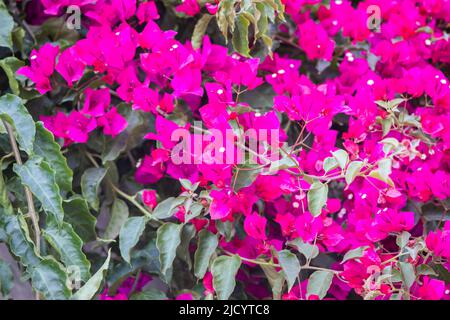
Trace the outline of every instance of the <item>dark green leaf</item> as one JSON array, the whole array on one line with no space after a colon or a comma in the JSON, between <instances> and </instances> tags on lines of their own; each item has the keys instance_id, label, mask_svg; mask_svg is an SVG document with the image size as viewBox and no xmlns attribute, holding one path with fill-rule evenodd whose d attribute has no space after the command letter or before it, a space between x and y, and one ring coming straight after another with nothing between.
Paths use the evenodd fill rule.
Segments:
<instances>
[{"instance_id":1,"label":"dark green leaf","mask_svg":"<svg viewBox=\"0 0 450 320\"><path fill-rule=\"evenodd\" d=\"M90 262L86 257L82 250L83 243L79 236L76 234L71 225L65 222L60 227L56 223L50 222L43 231L43 235L48 242L59 254L64 265L69 269L76 268L79 272L82 281L87 281L90 276Z\"/></svg>"},{"instance_id":2,"label":"dark green leaf","mask_svg":"<svg viewBox=\"0 0 450 320\"><path fill-rule=\"evenodd\" d=\"M369 247L366 246L363 246L350 250L345 254L343 259L341 263L343 263L351 259L355 259L363 257L364 255L365 250Z\"/></svg>"},{"instance_id":3,"label":"dark green leaf","mask_svg":"<svg viewBox=\"0 0 450 320\"><path fill-rule=\"evenodd\" d=\"M189 271L192 267L192 266L189 248L190 248L190 242L193 238L195 236L196 232L195 226L192 224L185 224L182 230L181 235L181 242L177 249L177 256L187 264Z\"/></svg>"},{"instance_id":4,"label":"dark green leaf","mask_svg":"<svg viewBox=\"0 0 450 320\"><path fill-rule=\"evenodd\" d=\"M27 185L31 191L41 203L46 213L53 217L58 224L62 223L64 215L62 204L62 200L59 188L56 182L55 173L50 167L47 162L43 161L40 157L34 156L29 158L27 162L22 165L14 164L14 171L20 178L23 184Z\"/></svg>"},{"instance_id":5,"label":"dark green leaf","mask_svg":"<svg viewBox=\"0 0 450 320\"><path fill-rule=\"evenodd\" d=\"M218 239L216 235L204 229L200 231L198 238L198 242L197 249L194 256L194 273L197 278L202 279L206 272L209 265L210 260L216 249L218 244Z\"/></svg>"},{"instance_id":6,"label":"dark green leaf","mask_svg":"<svg viewBox=\"0 0 450 320\"><path fill-rule=\"evenodd\" d=\"M155 208L152 213L152 216L157 219L164 219L172 217L172 216L175 212L178 206L180 206L186 199L186 197L179 197L175 198L173 197L169 197L163 201L158 204Z\"/></svg>"},{"instance_id":7,"label":"dark green leaf","mask_svg":"<svg viewBox=\"0 0 450 320\"><path fill-rule=\"evenodd\" d=\"M86 200L81 197L77 195L67 200L63 200L63 207L65 215L64 220L71 224L76 233L77 233L84 242L94 241L97 238L95 228L97 220L90 212Z\"/></svg>"},{"instance_id":8,"label":"dark green leaf","mask_svg":"<svg viewBox=\"0 0 450 320\"><path fill-rule=\"evenodd\" d=\"M130 253L132 249L138 242L145 228L145 225L147 221L146 217L141 216L139 217L132 217L127 219L120 230L119 239L119 243L120 251L122 256L126 262L130 263Z\"/></svg>"},{"instance_id":9,"label":"dark green leaf","mask_svg":"<svg viewBox=\"0 0 450 320\"><path fill-rule=\"evenodd\" d=\"M3 1L0 1L0 26L1 24L0 33L0 47L6 47L11 49L12 50L13 45L12 38L11 34L14 27L14 21L13 19L9 13Z\"/></svg>"},{"instance_id":10,"label":"dark green leaf","mask_svg":"<svg viewBox=\"0 0 450 320\"><path fill-rule=\"evenodd\" d=\"M26 223L22 216L9 214L5 213L3 208L0 208L0 224L3 228L7 237L7 241L10 249L13 254L20 259L22 265L27 266L32 266L38 264L40 260L35 250L33 242L32 242L28 233L28 228L26 227Z\"/></svg>"},{"instance_id":11,"label":"dark green leaf","mask_svg":"<svg viewBox=\"0 0 450 320\"><path fill-rule=\"evenodd\" d=\"M104 263L96 273L90 278L86 284L82 287L72 296L72 300L88 300L92 299L99 290L104 277L104 273L108 270L110 258L110 250L106 259Z\"/></svg>"},{"instance_id":12,"label":"dark green leaf","mask_svg":"<svg viewBox=\"0 0 450 320\"><path fill-rule=\"evenodd\" d=\"M8 79L9 85L10 88L13 94L18 95L20 94L19 84L16 78L15 74L18 69L24 65L23 61L20 60L14 57L7 57L1 60L0 61L0 66L4 71Z\"/></svg>"},{"instance_id":13,"label":"dark green leaf","mask_svg":"<svg viewBox=\"0 0 450 320\"><path fill-rule=\"evenodd\" d=\"M34 143L34 151L36 155L40 156L45 159L55 172L56 181L61 190L69 191L72 190L72 181L73 175L72 171L67 164L66 158L62 155L60 145L56 143L53 136L51 132L46 129L41 122L36 122L36 135Z\"/></svg>"},{"instance_id":14,"label":"dark green leaf","mask_svg":"<svg viewBox=\"0 0 450 320\"><path fill-rule=\"evenodd\" d=\"M161 267L161 273L165 274L172 265L176 255L176 250L179 245L181 241L180 235L181 233L182 224L166 223L157 229L157 234L156 245L158 249L159 253L159 259Z\"/></svg>"},{"instance_id":15,"label":"dark green leaf","mask_svg":"<svg viewBox=\"0 0 450 320\"><path fill-rule=\"evenodd\" d=\"M248 32L250 21L243 14L239 14L236 20L234 34L233 32L232 42L234 49L242 55L248 57L249 55L249 47Z\"/></svg>"},{"instance_id":16,"label":"dark green leaf","mask_svg":"<svg viewBox=\"0 0 450 320\"><path fill-rule=\"evenodd\" d=\"M319 252L318 246L304 242L299 238L296 238L296 239L289 241L287 244L297 249L297 251L304 255L307 259L312 259L318 256Z\"/></svg>"},{"instance_id":17,"label":"dark green leaf","mask_svg":"<svg viewBox=\"0 0 450 320\"><path fill-rule=\"evenodd\" d=\"M103 168L88 168L84 173L81 178L81 186L83 197L87 200L89 204L94 210L98 211L99 207L99 201L98 197L99 187L101 182L106 175L107 169Z\"/></svg>"},{"instance_id":18,"label":"dark green leaf","mask_svg":"<svg viewBox=\"0 0 450 320\"><path fill-rule=\"evenodd\" d=\"M15 95L9 94L0 97L0 116L11 124L15 128L14 132L20 148L27 153L31 155L33 151L33 141L34 143L36 129L35 128L35 124L31 116L23 104L21 99Z\"/></svg>"},{"instance_id":19,"label":"dark green leaf","mask_svg":"<svg viewBox=\"0 0 450 320\"><path fill-rule=\"evenodd\" d=\"M31 272L31 276L33 288L43 296L47 300L64 300L70 298L71 293L67 285L68 281L66 273L56 261L52 259L45 259L40 262L37 266L33 267Z\"/></svg>"},{"instance_id":20,"label":"dark green leaf","mask_svg":"<svg viewBox=\"0 0 450 320\"><path fill-rule=\"evenodd\" d=\"M112 206L111 211L111 216L106 229L103 235L103 238L112 240L116 238L119 234L122 227L127 220L129 216L129 210L127 205L122 199L116 198Z\"/></svg>"},{"instance_id":21,"label":"dark green leaf","mask_svg":"<svg viewBox=\"0 0 450 320\"><path fill-rule=\"evenodd\" d=\"M220 300L226 300L230 297L234 290L236 283L235 278L239 269L241 264L241 260L239 256L235 255L231 256L220 256L216 258L213 262L211 267L211 271L213 278L213 286L217 294L217 298Z\"/></svg>"},{"instance_id":22,"label":"dark green leaf","mask_svg":"<svg viewBox=\"0 0 450 320\"><path fill-rule=\"evenodd\" d=\"M191 40L193 48L199 48L201 45L209 23L213 17L212 15L208 14L204 14L197 22L193 31Z\"/></svg>"},{"instance_id":23,"label":"dark green leaf","mask_svg":"<svg viewBox=\"0 0 450 320\"><path fill-rule=\"evenodd\" d=\"M167 297L165 293L160 291L156 289L148 289L137 293L135 293L131 295L130 300L167 300Z\"/></svg>"},{"instance_id":24,"label":"dark green leaf","mask_svg":"<svg viewBox=\"0 0 450 320\"><path fill-rule=\"evenodd\" d=\"M14 280L13 273L9 264L4 261L0 260L0 291L3 297L3 298L7 298L11 290L14 285Z\"/></svg>"}]
</instances>

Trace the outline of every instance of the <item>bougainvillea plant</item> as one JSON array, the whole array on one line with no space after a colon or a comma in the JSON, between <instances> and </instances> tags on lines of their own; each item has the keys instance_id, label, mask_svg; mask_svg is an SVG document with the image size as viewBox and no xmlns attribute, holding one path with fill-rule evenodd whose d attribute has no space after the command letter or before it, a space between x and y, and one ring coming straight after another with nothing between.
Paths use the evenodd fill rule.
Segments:
<instances>
[{"instance_id":1,"label":"bougainvillea plant","mask_svg":"<svg viewBox=\"0 0 450 320\"><path fill-rule=\"evenodd\" d=\"M0 2L0 243L0 295L15 298L14 287L25 285L36 299L92 299L115 300L140 299L354 299L409 300L450 298L450 68L450 1L444 0L154 0L25 0Z\"/></svg>"}]
</instances>

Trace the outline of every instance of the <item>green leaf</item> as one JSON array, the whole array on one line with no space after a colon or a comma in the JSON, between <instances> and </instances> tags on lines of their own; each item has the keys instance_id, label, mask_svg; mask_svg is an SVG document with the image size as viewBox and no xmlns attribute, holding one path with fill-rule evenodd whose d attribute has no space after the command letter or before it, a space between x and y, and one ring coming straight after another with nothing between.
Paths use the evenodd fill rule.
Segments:
<instances>
[{"instance_id":1,"label":"green leaf","mask_svg":"<svg viewBox=\"0 0 450 320\"><path fill-rule=\"evenodd\" d=\"M321 299L325 297L331 285L333 277L333 273L326 271L315 271L310 277L308 281L307 290L307 296L316 295Z\"/></svg>"},{"instance_id":2,"label":"green leaf","mask_svg":"<svg viewBox=\"0 0 450 320\"><path fill-rule=\"evenodd\" d=\"M341 149L340 149L333 152L332 153L333 156L336 160L340 168L344 169L349 160L349 158L348 154L345 150Z\"/></svg>"},{"instance_id":3,"label":"green leaf","mask_svg":"<svg viewBox=\"0 0 450 320\"><path fill-rule=\"evenodd\" d=\"M167 297L165 293L153 288L151 289L144 290L142 291L134 294L130 296L130 300L167 300Z\"/></svg>"},{"instance_id":4,"label":"green leaf","mask_svg":"<svg viewBox=\"0 0 450 320\"><path fill-rule=\"evenodd\" d=\"M416 278L414 267L412 264L405 262L398 262L402 277L405 287L409 290L414 283Z\"/></svg>"},{"instance_id":5,"label":"green leaf","mask_svg":"<svg viewBox=\"0 0 450 320\"><path fill-rule=\"evenodd\" d=\"M201 45L208 26L213 16L209 14L204 14L197 22L193 31L191 40L193 48L198 49Z\"/></svg>"},{"instance_id":6,"label":"green leaf","mask_svg":"<svg viewBox=\"0 0 450 320\"><path fill-rule=\"evenodd\" d=\"M307 194L308 206L309 210L314 217L318 216L322 213L322 208L326 205L328 192L328 185L320 183L318 180L311 185L309 190Z\"/></svg>"},{"instance_id":7,"label":"green leaf","mask_svg":"<svg viewBox=\"0 0 450 320\"><path fill-rule=\"evenodd\" d=\"M291 246L297 249L297 251L304 255L307 259L313 259L318 256L319 252L318 246L304 242L299 238L297 238L287 242L287 245Z\"/></svg>"},{"instance_id":8,"label":"green leaf","mask_svg":"<svg viewBox=\"0 0 450 320\"><path fill-rule=\"evenodd\" d=\"M367 246L362 246L348 251L344 256L342 261L341 264L351 259L355 259L363 257L364 255L365 250L369 247Z\"/></svg>"},{"instance_id":9,"label":"green leaf","mask_svg":"<svg viewBox=\"0 0 450 320\"><path fill-rule=\"evenodd\" d=\"M61 260L68 269L76 268L80 275L82 281L87 281L90 276L90 262L86 257L82 250L83 243L79 236L76 234L71 225L65 222L60 226L51 221L43 231L43 235L50 245L57 251L61 258Z\"/></svg>"},{"instance_id":10,"label":"green leaf","mask_svg":"<svg viewBox=\"0 0 450 320\"><path fill-rule=\"evenodd\" d=\"M239 256L235 255L231 256L220 256L216 258L213 262L211 267L211 271L213 278L213 286L219 300L226 300L230 297L234 290L236 283L235 278L239 269L241 264L241 260Z\"/></svg>"},{"instance_id":11,"label":"green leaf","mask_svg":"<svg viewBox=\"0 0 450 320\"><path fill-rule=\"evenodd\" d=\"M64 215L62 204L62 200L59 188L56 182L54 171L50 167L47 162L43 161L40 157L34 156L29 158L27 162L22 165L14 164L14 171L20 178L23 184L29 187L31 191L41 203L46 213L53 217L59 225L62 223Z\"/></svg>"},{"instance_id":12,"label":"green leaf","mask_svg":"<svg viewBox=\"0 0 450 320\"><path fill-rule=\"evenodd\" d=\"M128 124L125 130L115 137L110 139L106 142L101 156L103 165L108 162L116 160L120 155L122 153L133 148L142 142L142 139L147 132L149 132L152 126L153 118L148 118L144 113L137 110L132 110L128 105L120 104L118 106L119 113L124 116Z\"/></svg>"},{"instance_id":13,"label":"green leaf","mask_svg":"<svg viewBox=\"0 0 450 320\"><path fill-rule=\"evenodd\" d=\"M99 289L104 277L104 273L108 270L110 258L111 253L109 249L108 255L104 263L96 273L88 280L86 284L82 287L72 296L72 300L88 300L92 299Z\"/></svg>"},{"instance_id":14,"label":"green leaf","mask_svg":"<svg viewBox=\"0 0 450 320\"><path fill-rule=\"evenodd\" d=\"M360 172L360 171L364 164L362 161L353 161L351 162L350 162L345 173L345 178L347 185L351 184L356 177Z\"/></svg>"},{"instance_id":15,"label":"green leaf","mask_svg":"<svg viewBox=\"0 0 450 320\"><path fill-rule=\"evenodd\" d=\"M325 157L323 164L323 168L325 172L328 172L338 167L338 163L336 159L333 157L327 157L326 159Z\"/></svg>"},{"instance_id":16,"label":"green leaf","mask_svg":"<svg viewBox=\"0 0 450 320\"><path fill-rule=\"evenodd\" d=\"M10 88L13 94L18 95L20 94L20 90L18 81L17 80L15 75L17 70L24 65L24 62L14 57L7 57L1 60L0 61L0 66L4 71L8 79L9 85Z\"/></svg>"},{"instance_id":17,"label":"green leaf","mask_svg":"<svg viewBox=\"0 0 450 320\"><path fill-rule=\"evenodd\" d=\"M180 206L186 199L186 197L179 197L175 198L173 197L169 197L163 201L158 204L155 208L152 213L152 216L157 219L164 219L172 217L172 216L175 212L178 206Z\"/></svg>"},{"instance_id":18,"label":"green leaf","mask_svg":"<svg viewBox=\"0 0 450 320\"><path fill-rule=\"evenodd\" d=\"M223 0L219 2L218 10L216 14L218 27L225 38L226 42L228 38L228 31L234 32L234 26L236 13L234 7L236 0Z\"/></svg>"},{"instance_id":19,"label":"green leaf","mask_svg":"<svg viewBox=\"0 0 450 320\"><path fill-rule=\"evenodd\" d=\"M275 268L271 266L267 265L262 265L260 266L266 276L267 279L271 287L273 295L273 299L276 300L280 300L282 295L283 287L285 280L285 278L283 272L277 272Z\"/></svg>"},{"instance_id":20,"label":"green leaf","mask_svg":"<svg viewBox=\"0 0 450 320\"><path fill-rule=\"evenodd\" d=\"M194 255L194 273L197 278L202 279L206 272L210 262L210 260L216 249L218 245L218 239L216 235L204 229L200 231L198 238L198 242L197 249Z\"/></svg>"},{"instance_id":21,"label":"green leaf","mask_svg":"<svg viewBox=\"0 0 450 320\"><path fill-rule=\"evenodd\" d=\"M0 47L6 47L12 50L13 48L12 36L11 34L13 30L14 26L14 21L10 14L9 13L3 1L0 1L0 26L1 24L0 33Z\"/></svg>"},{"instance_id":22,"label":"green leaf","mask_svg":"<svg viewBox=\"0 0 450 320\"><path fill-rule=\"evenodd\" d=\"M21 149L30 155L33 153L33 144L35 137L36 130L34 121L19 97L9 94L0 97L0 116L8 122L15 128L14 133Z\"/></svg>"},{"instance_id":23,"label":"green leaf","mask_svg":"<svg viewBox=\"0 0 450 320\"><path fill-rule=\"evenodd\" d=\"M65 300L70 298L71 293L67 285L68 281L66 273L56 261L52 259L46 259L41 261L38 265L33 268L31 272L32 286L38 292L47 300Z\"/></svg>"},{"instance_id":24,"label":"green leaf","mask_svg":"<svg viewBox=\"0 0 450 320\"><path fill-rule=\"evenodd\" d=\"M60 145L57 143L55 141L52 133L46 129L41 122L36 122L36 135L34 143L34 151L36 155L40 156L46 160L51 166L55 173L56 181L61 190L70 191L72 190L72 184L73 174L67 163L66 158L62 155Z\"/></svg>"},{"instance_id":25,"label":"green leaf","mask_svg":"<svg viewBox=\"0 0 450 320\"><path fill-rule=\"evenodd\" d=\"M192 268L192 264L190 254L190 242L194 237L196 233L195 225L191 224L185 224L182 229L181 234L181 242L176 251L177 256L187 264L189 270Z\"/></svg>"},{"instance_id":26,"label":"green leaf","mask_svg":"<svg viewBox=\"0 0 450 320\"><path fill-rule=\"evenodd\" d=\"M33 243L30 238L28 231L26 227L26 222L22 216L18 215L6 214L3 208L0 208L0 224L3 228L7 237L8 244L11 251L16 257L20 259L21 264L27 267L35 265L39 263L40 258L37 254Z\"/></svg>"},{"instance_id":27,"label":"green leaf","mask_svg":"<svg viewBox=\"0 0 450 320\"><path fill-rule=\"evenodd\" d=\"M290 291L294 284L301 270L300 264L297 256L288 250L283 250L278 252L278 259L288 284L288 291Z\"/></svg>"},{"instance_id":28,"label":"green leaf","mask_svg":"<svg viewBox=\"0 0 450 320\"><path fill-rule=\"evenodd\" d=\"M90 212L88 206L87 201L80 196L76 195L69 199L63 201L64 216L64 220L69 223L84 242L88 242L93 241L97 238L95 228L97 220Z\"/></svg>"},{"instance_id":29,"label":"green leaf","mask_svg":"<svg viewBox=\"0 0 450 320\"><path fill-rule=\"evenodd\" d=\"M241 168L237 167L235 168L235 172L232 178L232 185L234 190L237 191L245 187L249 186L254 182L261 171L260 169L255 168L259 166L255 166L253 167L249 167Z\"/></svg>"},{"instance_id":30,"label":"green leaf","mask_svg":"<svg viewBox=\"0 0 450 320\"><path fill-rule=\"evenodd\" d=\"M386 118L381 120L382 130L382 137L386 136L390 131L393 124L394 124L394 120L390 117Z\"/></svg>"},{"instance_id":31,"label":"green leaf","mask_svg":"<svg viewBox=\"0 0 450 320\"><path fill-rule=\"evenodd\" d=\"M198 203L194 203L190 206L189 211L189 212L185 214L185 223L187 223L194 218L200 215L204 207L200 204Z\"/></svg>"},{"instance_id":32,"label":"green leaf","mask_svg":"<svg viewBox=\"0 0 450 320\"><path fill-rule=\"evenodd\" d=\"M427 275L438 276L438 274L432 269L433 268L427 265L423 264L418 266L417 267L417 274L418 276L423 275Z\"/></svg>"},{"instance_id":33,"label":"green leaf","mask_svg":"<svg viewBox=\"0 0 450 320\"><path fill-rule=\"evenodd\" d=\"M158 249L159 253L159 258L161 269L161 273L165 275L168 270L172 265L176 255L176 250L179 245L181 241L180 235L183 224L175 224L170 222L165 224L158 228L157 232L156 245Z\"/></svg>"},{"instance_id":34,"label":"green leaf","mask_svg":"<svg viewBox=\"0 0 450 320\"><path fill-rule=\"evenodd\" d=\"M399 248L403 249L408 243L411 236L410 232L404 231L402 233L398 235L396 239L396 243L399 247Z\"/></svg>"},{"instance_id":35,"label":"green leaf","mask_svg":"<svg viewBox=\"0 0 450 320\"><path fill-rule=\"evenodd\" d=\"M106 175L107 169L103 168L88 168L84 173L81 178L81 186L83 197L87 200L89 204L94 210L98 211L99 207L99 201L98 196L100 183Z\"/></svg>"},{"instance_id":36,"label":"green leaf","mask_svg":"<svg viewBox=\"0 0 450 320\"><path fill-rule=\"evenodd\" d=\"M389 176L391 173L392 160L388 158L386 158L379 161L378 160L377 166L378 164L378 169L371 171L369 175L371 177L382 181L388 184L393 187L395 186L392 180Z\"/></svg>"},{"instance_id":37,"label":"green leaf","mask_svg":"<svg viewBox=\"0 0 450 320\"><path fill-rule=\"evenodd\" d=\"M130 253L132 249L138 242L141 236L144 231L147 220L143 215L139 217L132 217L127 219L120 230L119 239L119 243L120 251L122 256L126 262L130 263Z\"/></svg>"},{"instance_id":38,"label":"green leaf","mask_svg":"<svg viewBox=\"0 0 450 320\"><path fill-rule=\"evenodd\" d=\"M5 300L7 298L11 290L14 285L14 280L13 273L9 264L4 261L0 260L0 291L2 295Z\"/></svg>"},{"instance_id":39,"label":"green leaf","mask_svg":"<svg viewBox=\"0 0 450 320\"><path fill-rule=\"evenodd\" d=\"M234 49L242 55L249 58L249 49L248 32L250 21L243 14L239 14L236 20L234 34L233 32L232 42Z\"/></svg>"},{"instance_id":40,"label":"green leaf","mask_svg":"<svg viewBox=\"0 0 450 320\"><path fill-rule=\"evenodd\" d=\"M113 203L111 210L111 216L105 231L102 238L114 240L119 234L122 227L127 220L129 216L129 209L127 205L122 199L116 198Z\"/></svg>"},{"instance_id":41,"label":"green leaf","mask_svg":"<svg viewBox=\"0 0 450 320\"><path fill-rule=\"evenodd\" d=\"M286 156L279 160L273 161L271 163L269 169L269 173L276 173L280 170L298 167L299 165L297 160L291 157Z\"/></svg>"}]
</instances>

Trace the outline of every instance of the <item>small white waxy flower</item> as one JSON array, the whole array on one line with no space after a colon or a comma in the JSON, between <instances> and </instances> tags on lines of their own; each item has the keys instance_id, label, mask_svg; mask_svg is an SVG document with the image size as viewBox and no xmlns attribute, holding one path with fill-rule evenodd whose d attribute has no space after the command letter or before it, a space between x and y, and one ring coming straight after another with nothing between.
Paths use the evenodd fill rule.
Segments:
<instances>
[{"instance_id":1,"label":"small white waxy flower","mask_svg":"<svg viewBox=\"0 0 450 320\"><path fill-rule=\"evenodd\" d=\"M293 202L292 205L294 208L299 208L299 203L297 202Z\"/></svg>"},{"instance_id":2,"label":"small white waxy flower","mask_svg":"<svg viewBox=\"0 0 450 320\"><path fill-rule=\"evenodd\" d=\"M374 80L370 79L368 80L367 81L367 85L372 86L374 84Z\"/></svg>"}]
</instances>

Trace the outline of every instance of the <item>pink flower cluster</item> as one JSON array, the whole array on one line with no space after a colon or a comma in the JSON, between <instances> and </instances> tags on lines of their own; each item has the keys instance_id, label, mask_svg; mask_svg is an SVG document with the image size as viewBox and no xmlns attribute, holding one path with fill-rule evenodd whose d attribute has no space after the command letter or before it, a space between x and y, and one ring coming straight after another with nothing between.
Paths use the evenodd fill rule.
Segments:
<instances>
[{"instance_id":1,"label":"pink flower cluster","mask_svg":"<svg viewBox=\"0 0 450 320\"><path fill-rule=\"evenodd\" d=\"M162 30L155 21L159 16L153 1L138 3L132 0L101 0L92 5L87 1L41 1L50 15L70 4L78 4L89 21L87 36L60 53L58 47L47 44L32 52L29 66L18 70L36 84L36 88L42 95L56 88L54 73L59 72L68 87L82 90L83 104L78 110L42 117L44 125L67 144L87 142L92 131L101 126L104 134L114 136L126 129L127 122L111 103L111 95L129 104L132 109L155 114L155 130L145 137L156 143L136 168L136 181L142 184L154 184L164 177L189 180L210 192L211 201L203 204L209 208L209 216L189 220L198 230L205 229L218 234L218 223L242 221L245 238L220 239L220 248L248 259L267 257L277 260L272 249L285 250L288 241L299 239L306 243L317 245L321 253L333 253L341 257L351 250L365 246L361 257L330 266L340 274L334 278L328 298L345 299L351 290L363 296L372 289L366 284L374 267L380 272L388 268L397 268L399 248L395 241L396 236L407 230L412 235L407 246L411 248L423 237L431 256L407 260L415 267L440 259L445 263L450 257L450 223L425 235L423 219L406 204L440 203L450 197L450 82L443 70L449 66L450 44L443 30L450 21L450 2L445 0L366 0L354 7L349 0L332 0L328 6L314 0L283 0L287 13L295 24L294 30L284 23L278 29L296 50L304 53L309 63L329 62L337 68L334 76L318 81L299 71L306 62L276 53L264 59L242 57L205 37L200 49L194 49L190 42L181 43L173 30ZM176 110L189 110L194 120L201 120L206 129L277 129L292 158L299 164L298 168L283 169L274 174L261 174L249 185L237 190L234 186L235 164L174 164L169 155L176 142L171 140L171 133L179 127L190 128L190 123L174 117ZM339 143L347 152L350 161L361 161L368 170L387 157L391 158L390 183L367 175L357 177L348 185L338 168L325 172L324 163ZM449 285L429 275L419 276L410 291L411 299L448 299ZM320 215L314 216L308 207L307 194L312 182L303 174L330 182L330 187L340 191L331 193ZM262 86L271 88L274 94L272 108L268 110L239 100L243 92L258 94ZM268 289L247 273L239 272L237 276L249 294L261 298L270 296ZM366 9L371 5L381 7L381 24L378 30L368 30ZM106 84L102 88L84 90L80 80L89 69ZM282 297L286 299L316 299L316 295L305 297L307 279ZM198 14L202 7L194 0L186 0L175 9L190 16ZM378 289L379 299L388 299L400 289L383 283ZM287 121L300 132L290 141L282 123ZM143 202L152 208L156 205L156 195L145 190ZM208 272L204 279L205 295L214 293L211 276ZM187 213L181 208L175 215L182 223ZM218 4L207 4L207 10L214 15ZM129 23L131 17L138 17L137 26ZM387 105L395 99L403 99L396 105ZM256 268L255 263L243 262L249 268Z\"/></svg>"}]
</instances>

